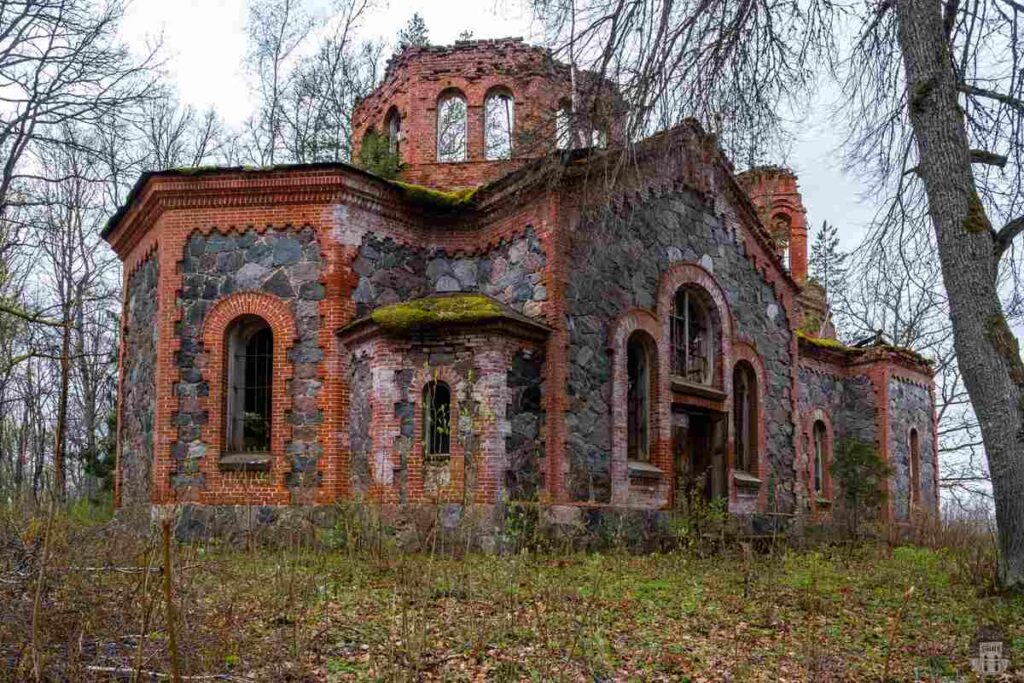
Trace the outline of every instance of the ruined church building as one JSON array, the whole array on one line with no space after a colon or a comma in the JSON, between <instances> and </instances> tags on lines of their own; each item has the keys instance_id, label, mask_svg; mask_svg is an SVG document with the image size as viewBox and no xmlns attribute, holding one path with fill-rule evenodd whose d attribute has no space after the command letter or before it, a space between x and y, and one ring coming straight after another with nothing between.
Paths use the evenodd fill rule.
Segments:
<instances>
[{"instance_id":1,"label":"ruined church building","mask_svg":"<svg viewBox=\"0 0 1024 683\"><path fill-rule=\"evenodd\" d=\"M387 179L344 163L146 172L103 233L124 264L115 499L118 506L187 504L199 510L258 505L261 520L271 520L287 506L361 500L388 505L444 503L453 509L511 501L535 501L568 518L621 509L668 509L690 499L722 499L738 519L775 511L826 519L840 500L829 463L844 442L872 444L891 466L881 514L897 522L938 506L937 445L932 367L917 354L879 342L851 348L835 341L822 289L807 273L807 221L794 174L772 166L737 174L712 137L692 120L625 149L621 101L612 87L581 76L573 99L568 68L516 38L407 49L390 61L383 84L357 105L352 119L353 159L399 157L398 179Z\"/></svg>"}]
</instances>

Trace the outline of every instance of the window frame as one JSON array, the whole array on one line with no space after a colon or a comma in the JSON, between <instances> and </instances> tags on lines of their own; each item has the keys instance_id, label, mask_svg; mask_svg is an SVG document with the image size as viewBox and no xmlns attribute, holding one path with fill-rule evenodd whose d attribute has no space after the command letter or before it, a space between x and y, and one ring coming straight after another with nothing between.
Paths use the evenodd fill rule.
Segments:
<instances>
[{"instance_id":1,"label":"window frame","mask_svg":"<svg viewBox=\"0 0 1024 683\"><path fill-rule=\"evenodd\" d=\"M920 436L917 427L912 427L908 433L908 466L909 468L908 485L910 489L910 505L911 509L921 505L920 456Z\"/></svg>"},{"instance_id":2,"label":"window frame","mask_svg":"<svg viewBox=\"0 0 1024 683\"><path fill-rule=\"evenodd\" d=\"M484 99L483 124L483 147L485 160L492 161L499 161L512 159L515 152L514 138L515 126L515 98L512 92L507 88L502 86L490 89ZM503 132L507 132L506 148L503 153L492 156L489 131L491 116L491 104L495 101L504 101L504 122L506 127Z\"/></svg>"},{"instance_id":3,"label":"window frame","mask_svg":"<svg viewBox=\"0 0 1024 683\"><path fill-rule=\"evenodd\" d=\"M396 107L392 106L388 111L385 117L384 124L384 129L388 138L388 145L389 154L400 156L401 130L402 118Z\"/></svg>"},{"instance_id":4,"label":"window frame","mask_svg":"<svg viewBox=\"0 0 1024 683\"><path fill-rule=\"evenodd\" d=\"M468 160L468 147L469 137L468 133L469 117L468 102L464 94L456 89L447 89L438 96L436 107L435 156L438 163L461 163ZM453 106L448 103L461 102L462 115L461 132L452 133L455 143L460 141L456 138L461 137L461 149L455 154L443 154L442 151L448 146L442 144L442 136L447 135L452 129L452 125L446 125L442 130L442 121L446 106Z\"/></svg>"},{"instance_id":5,"label":"window frame","mask_svg":"<svg viewBox=\"0 0 1024 683\"><path fill-rule=\"evenodd\" d=\"M813 454L812 467L812 490L817 497L824 498L828 496L827 470L828 454L828 428L823 419L814 419L811 430L811 442Z\"/></svg>"},{"instance_id":6,"label":"window frame","mask_svg":"<svg viewBox=\"0 0 1024 683\"><path fill-rule=\"evenodd\" d=\"M634 330L626 340L625 348L626 360L626 461L651 463L653 454L654 400L656 393L656 346L644 330ZM641 360L638 377L634 379L634 358Z\"/></svg>"},{"instance_id":7,"label":"window frame","mask_svg":"<svg viewBox=\"0 0 1024 683\"><path fill-rule=\"evenodd\" d=\"M224 455L252 454L270 454L273 441L274 377L274 332L269 323L259 315L246 314L232 321L225 336L224 417L225 426ZM258 398L249 394L258 391L265 407L260 411L265 433L257 448L246 447L247 434L246 415L251 412L246 410L250 398ZM264 386L250 386L250 362L262 358ZM250 348L260 335L265 335L264 349L258 353Z\"/></svg>"},{"instance_id":8,"label":"window frame","mask_svg":"<svg viewBox=\"0 0 1024 683\"><path fill-rule=\"evenodd\" d=\"M450 386L445 382L438 380L432 380L424 385L422 396L422 428L423 454L426 459L442 460L450 457L452 453L451 445L452 409L452 394ZM441 421L444 423L443 428L434 429L438 423L437 415L438 409L435 405L439 396L443 396L445 405L444 414ZM445 429L448 433L443 433L440 429Z\"/></svg>"},{"instance_id":9,"label":"window frame","mask_svg":"<svg viewBox=\"0 0 1024 683\"><path fill-rule=\"evenodd\" d=\"M734 458L733 465L734 469L753 475L757 475L759 458L759 391L757 374L752 364L745 359L739 359L733 367L733 400ZM743 394L741 395L738 385L743 384Z\"/></svg>"},{"instance_id":10,"label":"window frame","mask_svg":"<svg viewBox=\"0 0 1024 683\"><path fill-rule=\"evenodd\" d=\"M718 326L711 308L696 288L684 285L675 291L670 312L670 332L671 372L673 376L679 377L691 384L702 386L715 386L717 378ZM691 352L690 329L693 323L691 319L691 300L695 309L702 314L706 322L706 329L703 336L706 349L704 356L707 364L702 377L695 380L690 376ZM682 361L680 357L679 338L687 340L682 349ZM680 315L680 295L682 295L682 315Z\"/></svg>"}]
</instances>

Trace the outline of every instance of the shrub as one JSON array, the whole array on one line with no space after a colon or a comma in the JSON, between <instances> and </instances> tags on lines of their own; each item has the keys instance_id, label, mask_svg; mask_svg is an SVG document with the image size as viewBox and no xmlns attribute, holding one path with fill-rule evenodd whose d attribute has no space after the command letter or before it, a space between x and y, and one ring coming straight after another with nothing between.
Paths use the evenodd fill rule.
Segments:
<instances>
[{"instance_id":1,"label":"shrub","mask_svg":"<svg viewBox=\"0 0 1024 683\"><path fill-rule=\"evenodd\" d=\"M853 439L846 439L839 442L831 466L832 477L839 485L842 500L848 514L849 530L854 537L859 536L859 527L862 517L876 509L882 501L884 496L881 485L890 472L890 468L871 443Z\"/></svg>"},{"instance_id":2,"label":"shrub","mask_svg":"<svg viewBox=\"0 0 1024 683\"><path fill-rule=\"evenodd\" d=\"M390 142L387 137L379 134L375 130L370 130L363 139L358 162L359 167L380 177L391 180L396 178L401 168L401 163L398 154L390 151Z\"/></svg>"}]
</instances>

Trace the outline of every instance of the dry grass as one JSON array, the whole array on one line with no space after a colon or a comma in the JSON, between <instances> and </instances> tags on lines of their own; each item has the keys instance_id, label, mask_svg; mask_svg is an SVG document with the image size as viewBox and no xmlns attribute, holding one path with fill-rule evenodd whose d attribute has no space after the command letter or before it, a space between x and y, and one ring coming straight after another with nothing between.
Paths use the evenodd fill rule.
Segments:
<instances>
[{"instance_id":1,"label":"dry grass","mask_svg":"<svg viewBox=\"0 0 1024 683\"><path fill-rule=\"evenodd\" d=\"M977 627L995 622L1011 637L1014 659L1024 665L1024 598L997 595L965 569L965 545L937 548L883 543L777 550L773 556L729 548L710 556L683 550L659 554L522 552L503 556L440 553L402 554L388 544L345 526L310 547L308 530L289 531L274 549L238 550L209 543L173 546L174 632L180 669L187 680L400 681L879 681L887 665L891 680L934 680L968 673L967 656ZM0 541L0 680L33 680L33 602L41 585L35 644L43 680L132 680L135 671L167 674L172 670L159 534L140 539L112 523L61 512L52 521L43 583L38 582L47 517L6 511ZM940 532L920 530L937 546Z\"/></svg>"}]
</instances>

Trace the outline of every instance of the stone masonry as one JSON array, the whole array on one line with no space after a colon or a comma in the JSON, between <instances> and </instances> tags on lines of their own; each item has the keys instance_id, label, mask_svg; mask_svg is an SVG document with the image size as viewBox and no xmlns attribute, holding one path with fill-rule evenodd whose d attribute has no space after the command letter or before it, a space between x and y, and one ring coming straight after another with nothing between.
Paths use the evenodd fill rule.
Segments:
<instances>
[{"instance_id":1,"label":"stone masonry","mask_svg":"<svg viewBox=\"0 0 1024 683\"><path fill-rule=\"evenodd\" d=\"M692 120L633 145L629 173L616 176L622 103L612 86L584 73L594 129L606 133L559 150L555 124L569 91L568 68L517 39L409 49L391 62L383 83L357 106L352 126L357 145L369 131L384 132L399 117L400 181L384 179L343 163L145 173L103 234L126 266L120 359L117 501L120 506L189 504L188 528L252 505L268 525L292 505L358 500L395 506L440 505L446 521L477 505L500 511L511 501L537 503L566 524L626 508L650 516L700 497L723 499L728 511L745 519L767 513L827 516L838 490L813 490L813 424L826 425L825 460L844 438L871 444L892 467L883 514L900 523L937 509L937 463L931 365L912 351L881 345L850 348L831 338L821 289L806 276L806 218L795 174L770 166L738 175L713 138ZM441 164L436 151L437 101L454 90L466 99L467 160ZM508 93L515 106L512 158L488 161L483 154L483 103L490 92ZM229 427L255 410L271 431L266 451L250 461L230 451ZM237 321L258 321L269 334L261 356L272 378L264 387L248 372L250 348L228 347ZM431 387L443 386L445 422L427 419ZM918 471L912 475L909 434L918 438ZM434 453L427 444L440 433L445 445Z\"/></svg>"}]
</instances>

